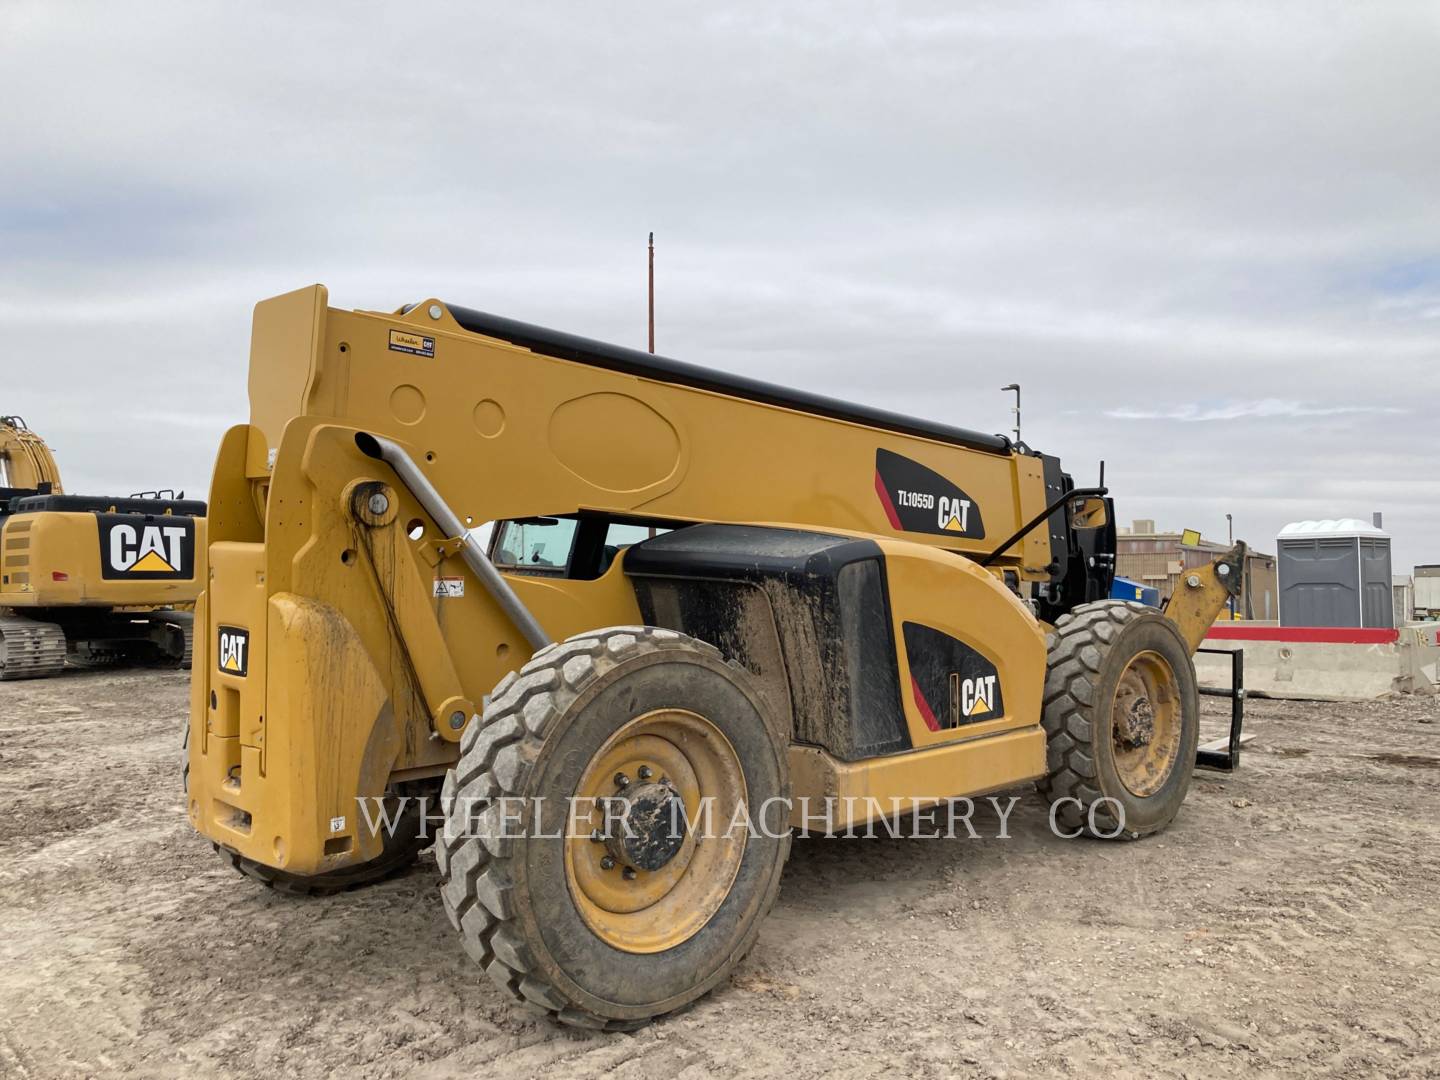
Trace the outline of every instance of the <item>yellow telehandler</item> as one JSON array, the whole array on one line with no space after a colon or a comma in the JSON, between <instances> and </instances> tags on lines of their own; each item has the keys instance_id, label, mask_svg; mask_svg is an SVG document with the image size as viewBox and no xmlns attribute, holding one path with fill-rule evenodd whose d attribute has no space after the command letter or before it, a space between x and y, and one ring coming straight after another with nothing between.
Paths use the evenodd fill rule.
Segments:
<instances>
[{"instance_id":1,"label":"yellow telehandler","mask_svg":"<svg viewBox=\"0 0 1440 1080\"><path fill-rule=\"evenodd\" d=\"M46 443L17 416L0 416L0 680L32 679L58 674L68 661L83 667L135 661L190 666L194 602L202 586L205 545L205 503L158 492L123 498L64 494L55 459Z\"/></svg>"},{"instance_id":2,"label":"yellow telehandler","mask_svg":"<svg viewBox=\"0 0 1440 1080\"><path fill-rule=\"evenodd\" d=\"M1184 801L1197 755L1198 697L1191 654L1239 580L1238 548L1190 576L1165 611L1107 599L1113 573L1114 517L1105 489L1077 487L1056 458L999 437L796 391L431 300L391 312L335 310L319 285L257 304L249 365L250 422L225 434L210 491L210 580L198 603L187 808L193 825L239 870L287 892L322 893L381 879L434 842L444 907L466 950L507 993L567 1024L628 1029L685 1005L720 982L750 947L778 889L794 826L833 831L1035 781L1067 828L1135 838L1166 827Z\"/></svg>"}]
</instances>

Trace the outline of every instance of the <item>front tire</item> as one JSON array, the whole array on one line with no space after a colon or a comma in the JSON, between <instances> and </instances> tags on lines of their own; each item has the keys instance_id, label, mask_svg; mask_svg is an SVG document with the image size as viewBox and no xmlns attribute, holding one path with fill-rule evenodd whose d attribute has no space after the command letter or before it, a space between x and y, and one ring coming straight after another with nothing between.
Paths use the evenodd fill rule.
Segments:
<instances>
[{"instance_id":1,"label":"front tire","mask_svg":"<svg viewBox=\"0 0 1440 1080\"><path fill-rule=\"evenodd\" d=\"M469 953L509 995L568 1025L607 1030L630 1029L696 1000L725 978L750 949L775 898L789 849L787 740L767 715L747 676L709 644L654 627L621 627L580 635L542 650L498 685L481 721L464 734L461 760L447 778L441 800L447 819L436 847L445 909ZM701 839L691 831L643 833L651 842L626 847L598 808L623 793L628 806L675 799L693 823L701 799L713 799L712 829ZM738 804L750 823L727 837Z\"/></svg>"},{"instance_id":2,"label":"front tire","mask_svg":"<svg viewBox=\"0 0 1440 1080\"><path fill-rule=\"evenodd\" d=\"M1156 609L1136 603L1103 601L1078 606L1057 621L1051 638L1042 722L1046 731L1049 775L1037 785L1053 806L1055 819L1072 831L1084 831L1099 837L1133 839L1162 830L1174 819L1188 792L1198 744L1199 704L1197 682L1187 645L1175 626Z\"/></svg>"}]
</instances>

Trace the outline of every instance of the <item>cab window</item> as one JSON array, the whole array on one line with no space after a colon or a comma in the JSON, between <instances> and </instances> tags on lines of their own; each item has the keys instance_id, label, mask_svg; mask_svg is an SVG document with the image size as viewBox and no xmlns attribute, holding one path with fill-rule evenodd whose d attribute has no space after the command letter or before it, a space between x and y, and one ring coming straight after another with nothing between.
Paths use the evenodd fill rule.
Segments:
<instances>
[{"instance_id":1,"label":"cab window","mask_svg":"<svg viewBox=\"0 0 1440 1080\"><path fill-rule=\"evenodd\" d=\"M578 580L592 580L605 574L624 548L670 531L671 524L613 520L601 515L583 514L577 517L534 517L497 523L490 547L491 557L497 567L515 573L562 576Z\"/></svg>"},{"instance_id":2,"label":"cab window","mask_svg":"<svg viewBox=\"0 0 1440 1080\"><path fill-rule=\"evenodd\" d=\"M563 573L568 568L578 522L572 518L528 518L501 523L496 534L492 558L497 566L521 571Z\"/></svg>"},{"instance_id":3,"label":"cab window","mask_svg":"<svg viewBox=\"0 0 1440 1080\"><path fill-rule=\"evenodd\" d=\"M604 537L599 568L599 573L603 575L609 568L620 551L629 546L671 531L668 527L634 524L622 522L613 522L608 525Z\"/></svg>"}]
</instances>

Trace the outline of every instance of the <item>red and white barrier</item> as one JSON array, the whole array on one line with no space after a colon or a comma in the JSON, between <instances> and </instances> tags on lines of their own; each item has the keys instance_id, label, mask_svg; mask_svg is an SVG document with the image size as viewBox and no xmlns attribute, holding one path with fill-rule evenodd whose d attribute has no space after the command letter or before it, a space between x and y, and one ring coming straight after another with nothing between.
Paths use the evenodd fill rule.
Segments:
<instances>
[{"instance_id":1,"label":"red and white barrier","mask_svg":"<svg viewBox=\"0 0 1440 1080\"><path fill-rule=\"evenodd\" d=\"M1217 623L1206 636L1206 647L1243 650L1245 654L1245 680L1247 693L1259 696L1316 700L1371 700L1399 693L1434 694L1440 677L1440 651L1434 632L1427 627L1397 629L1284 627L1238 623ZM1224 656L1198 653L1194 662L1202 686L1229 686L1230 663Z\"/></svg>"}]
</instances>

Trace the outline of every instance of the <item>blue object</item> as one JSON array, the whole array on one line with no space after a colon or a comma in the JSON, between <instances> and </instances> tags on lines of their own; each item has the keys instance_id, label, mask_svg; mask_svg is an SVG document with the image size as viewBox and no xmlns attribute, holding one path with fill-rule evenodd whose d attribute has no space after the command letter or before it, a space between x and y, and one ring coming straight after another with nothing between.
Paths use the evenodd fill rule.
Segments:
<instances>
[{"instance_id":1,"label":"blue object","mask_svg":"<svg viewBox=\"0 0 1440 1080\"><path fill-rule=\"evenodd\" d=\"M1155 607L1160 607L1160 598L1158 589L1146 586L1126 578L1116 576L1113 581L1110 597L1114 599L1136 601Z\"/></svg>"}]
</instances>

